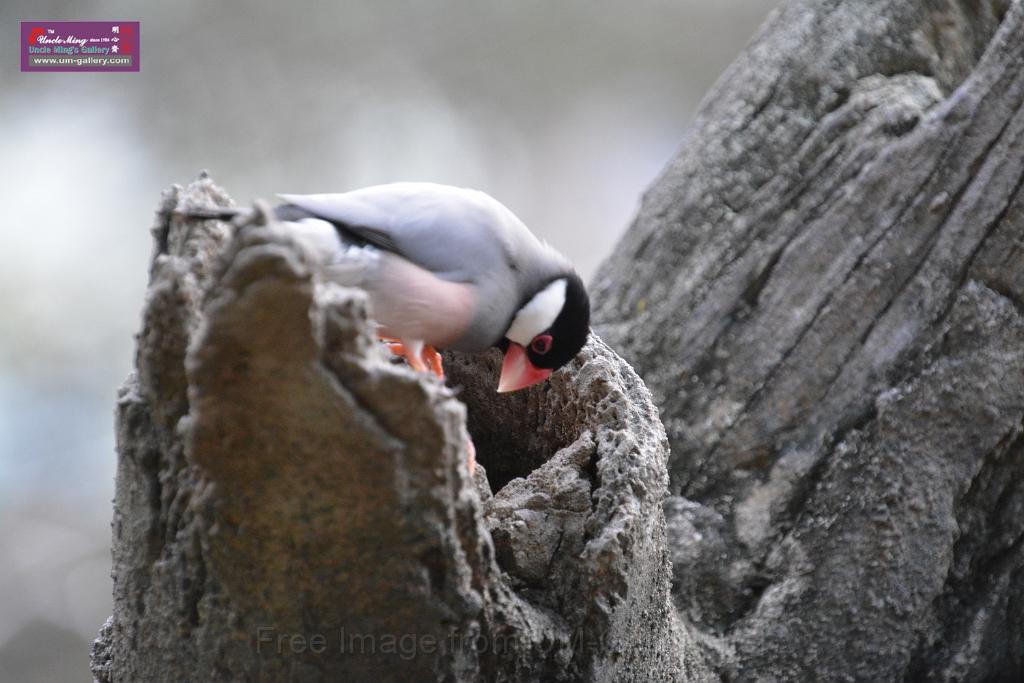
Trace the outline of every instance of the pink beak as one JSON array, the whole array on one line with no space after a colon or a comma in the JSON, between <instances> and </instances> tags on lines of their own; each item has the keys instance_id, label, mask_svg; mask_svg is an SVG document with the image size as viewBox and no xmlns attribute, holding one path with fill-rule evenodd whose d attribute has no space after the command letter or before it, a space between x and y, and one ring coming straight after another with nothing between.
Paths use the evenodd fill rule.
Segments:
<instances>
[{"instance_id":1,"label":"pink beak","mask_svg":"<svg viewBox=\"0 0 1024 683\"><path fill-rule=\"evenodd\" d=\"M552 373L551 369L536 368L530 361L524 347L514 342L510 342L505 354L497 392L502 393L516 391L547 379Z\"/></svg>"}]
</instances>

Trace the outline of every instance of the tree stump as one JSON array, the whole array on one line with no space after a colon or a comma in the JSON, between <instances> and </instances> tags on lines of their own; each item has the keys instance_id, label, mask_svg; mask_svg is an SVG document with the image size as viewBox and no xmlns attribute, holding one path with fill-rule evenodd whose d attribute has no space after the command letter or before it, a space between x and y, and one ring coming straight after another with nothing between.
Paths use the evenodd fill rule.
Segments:
<instances>
[{"instance_id":1,"label":"tree stump","mask_svg":"<svg viewBox=\"0 0 1024 683\"><path fill-rule=\"evenodd\" d=\"M118 466L114 523L114 611L93 651L93 672L98 681L265 680L437 680L442 681L685 680L707 671L672 608L662 502L667 490L667 441L649 394L631 369L595 337L572 365L531 391L497 395L497 358L449 357L449 372L465 405L438 381L392 364L374 338L364 293L321 282L298 245L274 224L233 229L227 223L182 218L175 210L229 201L205 176L185 190L173 189L165 198L154 233L156 244L136 363L118 401ZM474 480L466 467L466 405L480 466Z\"/></svg>"},{"instance_id":2,"label":"tree stump","mask_svg":"<svg viewBox=\"0 0 1024 683\"><path fill-rule=\"evenodd\" d=\"M119 463L114 525L115 609L93 651L97 680L599 680L1019 680L1024 677L1024 168L1024 5L1019 1L793 0L780 8L708 96L678 156L646 194L636 221L592 286L597 331L636 368L646 384L596 336L568 369L522 394L494 395L498 357L447 356L451 390L390 363L374 341L363 295L320 282L299 247L271 224L234 230L216 221L184 221L174 208L230 201L207 178L168 194L161 210L136 367L118 402ZM473 479L464 466L467 425L482 465Z\"/></svg>"}]
</instances>

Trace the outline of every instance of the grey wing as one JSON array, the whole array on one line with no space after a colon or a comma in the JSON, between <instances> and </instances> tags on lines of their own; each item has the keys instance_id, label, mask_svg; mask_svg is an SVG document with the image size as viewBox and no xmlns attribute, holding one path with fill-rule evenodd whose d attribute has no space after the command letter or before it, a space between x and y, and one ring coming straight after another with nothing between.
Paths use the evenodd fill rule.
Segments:
<instances>
[{"instance_id":1,"label":"grey wing","mask_svg":"<svg viewBox=\"0 0 1024 683\"><path fill-rule=\"evenodd\" d=\"M338 224L341 229L383 249L398 254L447 280L472 282L503 278L501 273L514 270L523 250L540 244L508 209L484 193L471 190L427 183L394 183L338 194L301 195L280 195L284 200L312 215Z\"/></svg>"},{"instance_id":2,"label":"grey wing","mask_svg":"<svg viewBox=\"0 0 1024 683\"><path fill-rule=\"evenodd\" d=\"M298 223L308 219L315 219L333 225L333 229L338 237L342 239L342 243L352 243L357 246L367 243L388 251L397 252L398 249L387 232L364 226L351 226L340 220L329 218L320 211L315 211L307 207L311 205L311 199L319 196L289 195L280 195L287 203L274 207L274 214L276 219L283 222Z\"/></svg>"}]
</instances>

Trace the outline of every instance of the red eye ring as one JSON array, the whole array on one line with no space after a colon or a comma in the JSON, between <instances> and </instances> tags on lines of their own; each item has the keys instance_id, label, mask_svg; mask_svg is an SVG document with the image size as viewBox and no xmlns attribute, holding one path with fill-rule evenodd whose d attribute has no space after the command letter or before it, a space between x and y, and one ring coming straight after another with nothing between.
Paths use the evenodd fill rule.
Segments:
<instances>
[{"instance_id":1,"label":"red eye ring","mask_svg":"<svg viewBox=\"0 0 1024 683\"><path fill-rule=\"evenodd\" d=\"M539 355L545 355L550 351L552 344L552 339L551 335L545 335L539 335L531 341L530 347L533 352Z\"/></svg>"}]
</instances>

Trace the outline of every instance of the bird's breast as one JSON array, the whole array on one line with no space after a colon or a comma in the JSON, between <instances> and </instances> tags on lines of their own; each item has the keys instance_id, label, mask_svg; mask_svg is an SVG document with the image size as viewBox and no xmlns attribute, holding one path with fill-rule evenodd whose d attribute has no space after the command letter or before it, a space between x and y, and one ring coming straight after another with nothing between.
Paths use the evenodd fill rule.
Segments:
<instances>
[{"instance_id":1,"label":"bird's breast","mask_svg":"<svg viewBox=\"0 0 1024 683\"><path fill-rule=\"evenodd\" d=\"M370 297L375 319L381 327L382 334L403 339L417 339L439 348L460 348L473 319L476 298L473 285L467 283L451 282L438 277L431 272L397 255L384 253L373 272L366 279L365 288Z\"/></svg>"}]
</instances>

